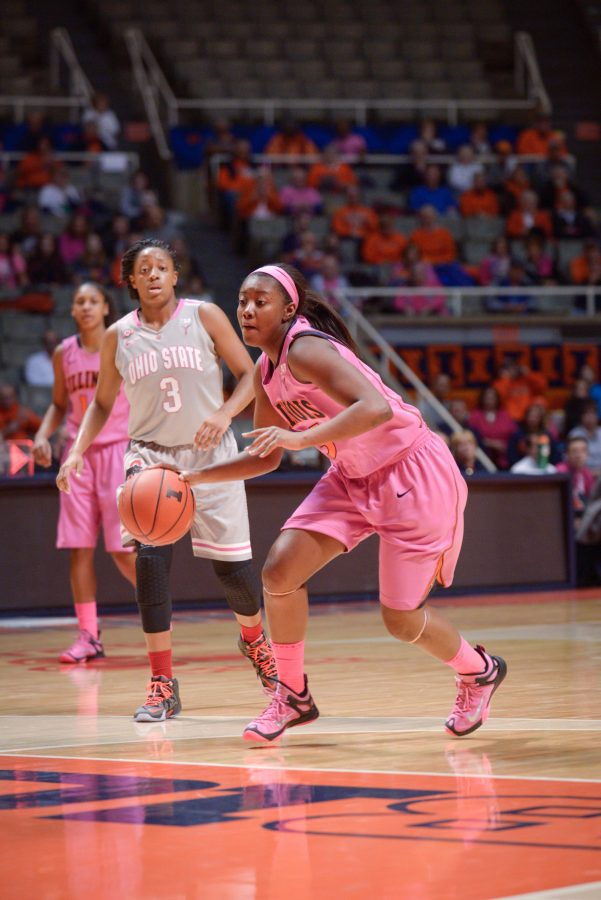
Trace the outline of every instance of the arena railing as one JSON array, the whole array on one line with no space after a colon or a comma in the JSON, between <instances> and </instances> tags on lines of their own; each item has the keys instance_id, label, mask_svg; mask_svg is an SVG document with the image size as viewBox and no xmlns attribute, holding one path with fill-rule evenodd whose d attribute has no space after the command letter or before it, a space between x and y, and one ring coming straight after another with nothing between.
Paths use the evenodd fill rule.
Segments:
<instances>
[{"instance_id":1,"label":"arena railing","mask_svg":"<svg viewBox=\"0 0 601 900\"><path fill-rule=\"evenodd\" d=\"M360 309L366 299L405 297L446 297L450 317L466 317L465 304L467 300L517 296L532 298L536 308L536 301L541 299L568 298L571 302L569 311L564 311L563 307L555 313L550 308L543 312L534 311L527 314L529 324L535 325L541 316L548 315L556 319L577 321L577 314L595 318L601 323L601 313L596 312L597 300L601 310L601 287L593 285L561 285L547 287L518 285L514 286L469 286L456 287L434 286L416 288L401 286L384 287L383 286L347 287L343 292L345 308ZM581 313L575 313L573 302L576 297L584 299L584 308ZM484 308L480 315L486 315L492 324L496 321L494 313L487 313ZM417 315L410 321L419 322L421 317ZM399 320L404 321L402 317L399 313ZM429 321L434 321L433 317L429 317Z\"/></svg>"},{"instance_id":2,"label":"arena railing","mask_svg":"<svg viewBox=\"0 0 601 900\"><path fill-rule=\"evenodd\" d=\"M0 108L11 109L14 120L18 123L22 122L28 109L45 110L55 109L68 111L71 121L78 119L83 109L90 107L94 93L94 88L80 65L72 41L66 28L54 28L50 33L50 73L49 77L50 87L58 94L54 96L42 95L0 95ZM67 76L67 96L58 95L62 85L65 69Z\"/></svg>"},{"instance_id":3,"label":"arena railing","mask_svg":"<svg viewBox=\"0 0 601 900\"><path fill-rule=\"evenodd\" d=\"M98 153L73 151L53 151L53 156L56 160L66 163L96 163L99 170L106 172L121 172L125 169L130 173L139 168L139 153L130 151L103 151ZM7 164L18 161L28 154L24 151L0 151L0 160L3 164ZM125 161L126 166L122 165Z\"/></svg>"},{"instance_id":4,"label":"arena railing","mask_svg":"<svg viewBox=\"0 0 601 900\"><path fill-rule=\"evenodd\" d=\"M126 29L124 37L132 66L134 79L143 101L148 120L158 153L163 160L170 160L173 155L169 146L162 118L169 122L174 118L177 100L154 55L141 31L135 28ZM164 109L162 114L161 103Z\"/></svg>"},{"instance_id":5,"label":"arena railing","mask_svg":"<svg viewBox=\"0 0 601 900\"><path fill-rule=\"evenodd\" d=\"M384 382L394 390L403 396L404 388L394 374L395 368L412 385L417 395L431 406L442 421L446 423L453 433L463 431L463 427L449 412L432 393L423 382L380 333L365 317L350 299L341 296L340 300L343 313L350 331L368 364L378 372ZM497 471L496 466L479 446L476 451L476 456L488 473ZM348 297L355 296L356 288L345 292ZM379 354L373 351L374 346L378 348Z\"/></svg>"}]
</instances>

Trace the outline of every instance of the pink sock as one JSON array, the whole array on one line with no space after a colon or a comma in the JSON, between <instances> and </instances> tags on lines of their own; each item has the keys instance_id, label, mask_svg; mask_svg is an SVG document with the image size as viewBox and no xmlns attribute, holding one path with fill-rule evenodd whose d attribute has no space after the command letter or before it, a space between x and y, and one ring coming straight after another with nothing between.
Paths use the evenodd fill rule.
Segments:
<instances>
[{"instance_id":1,"label":"pink sock","mask_svg":"<svg viewBox=\"0 0 601 900\"><path fill-rule=\"evenodd\" d=\"M279 680L296 693L301 693L304 689L304 640L294 643L280 643L272 642L273 651L277 666Z\"/></svg>"},{"instance_id":2,"label":"pink sock","mask_svg":"<svg viewBox=\"0 0 601 900\"><path fill-rule=\"evenodd\" d=\"M252 626L240 625L240 629L242 638L246 643L251 643L258 639L263 632L263 626L261 622L256 625Z\"/></svg>"},{"instance_id":3,"label":"pink sock","mask_svg":"<svg viewBox=\"0 0 601 900\"><path fill-rule=\"evenodd\" d=\"M459 675L480 674L487 668L478 652L461 636L461 642L459 650L456 655L445 663L453 668Z\"/></svg>"},{"instance_id":4,"label":"pink sock","mask_svg":"<svg viewBox=\"0 0 601 900\"><path fill-rule=\"evenodd\" d=\"M80 630L87 630L96 640L98 637L98 631L97 608L95 599L90 601L81 603L75 603L75 610Z\"/></svg>"}]
</instances>

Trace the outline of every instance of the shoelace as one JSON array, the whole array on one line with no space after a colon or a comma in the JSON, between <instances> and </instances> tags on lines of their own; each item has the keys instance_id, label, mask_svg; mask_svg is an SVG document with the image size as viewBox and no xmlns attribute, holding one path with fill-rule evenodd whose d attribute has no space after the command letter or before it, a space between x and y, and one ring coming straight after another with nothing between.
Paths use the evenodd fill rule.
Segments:
<instances>
[{"instance_id":1,"label":"shoelace","mask_svg":"<svg viewBox=\"0 0 601 900\"><path fill-rule=\"evenodd\" d=\"M455 703L455 709L456 709L462 712L468 712L472 703L470 693L479 686L469 683L457 678L458 694Z\"/></svg>"},{"instance_id":2,"label":"shoelace","mask_svg":"<svg viewBox=\"0 0 601 900\"><path fill-rule=\"evenodd\" d=\"M270 704L258 718L256 721L263 722L268 722L274 719L279 721L284 717L289 707L284 699L276 695Z\"/></svg>"},{"instance_id":3,"label":"shoelace","mask_svg":"<svg viewBox=\"0 0 601 900\"><path fill-rule=\"evenodd\" d=\"M173 695L173 691L169 684L158 681L151 681L147 689L148 691L148 696L144 706L150 706L159 705L164 700L169 700Z\"/></svg>"},{"instance_id":4,"label":"shoelace","mask_svg":"<svg viewBox=\"0 0 601 900\"><path fill-rule=\"evenodd\" d=\"M271 678L277 677L277 667L273 655L270 650L267 640L265 640L256 647L248 647L248 655L255 664L260 667L262 673Z\"/></svg>"}]
</instances>

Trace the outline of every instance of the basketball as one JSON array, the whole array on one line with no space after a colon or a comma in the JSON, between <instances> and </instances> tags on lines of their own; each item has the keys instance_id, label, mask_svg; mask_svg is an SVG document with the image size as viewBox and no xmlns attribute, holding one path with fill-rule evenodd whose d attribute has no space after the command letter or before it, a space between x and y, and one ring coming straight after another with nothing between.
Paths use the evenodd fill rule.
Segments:
<instances>
[{"instance_id":1,"label":"basketball","mask_svg":"<svg viewBox=\"0 0 601 900\"><path fill-rule=\"evenodd\" d=\"M123 525L134 538L142 543L158 546L174 543L189 531L195 514L195 499L189 484L179 480L177 471L162 467L152 467L143 470L127 480L119 496L118 505L120 518Z\"/></svg>"}]
</instances>

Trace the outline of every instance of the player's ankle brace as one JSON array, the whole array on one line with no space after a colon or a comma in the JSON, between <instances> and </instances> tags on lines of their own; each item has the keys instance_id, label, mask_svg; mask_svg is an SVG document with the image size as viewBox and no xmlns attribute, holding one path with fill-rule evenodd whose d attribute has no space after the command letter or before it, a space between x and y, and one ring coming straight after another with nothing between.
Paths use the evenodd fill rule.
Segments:
<instances>
[{"instance_id":1,"label":"player's ankle brace","mask_svg":"<svg viewBox=\"0 0 601 900\"><path fill-rule=\"evenodd\" d=\"M157 547L149 545L139 544L136 562L136 596L140 612L143 630L146 633L156 633L169 631L171 623L172 603L169 588L169 577L172 555L172 546Z\"/></svg>"},{"instance_id":2,"label":"player's ankle brace","mask_svg":"<svg viewBox=\"0 0 601 900\"><path fill-rule=\"evenodd\" d=\"M214 570L223 588L226 600L232 611L240 615L250 617L254 616L259 612L261 604L261 594L260 583L254 565L251 560L239 561L225 561L213 560L213 566Z\"/></svg>"}]
</instances>

